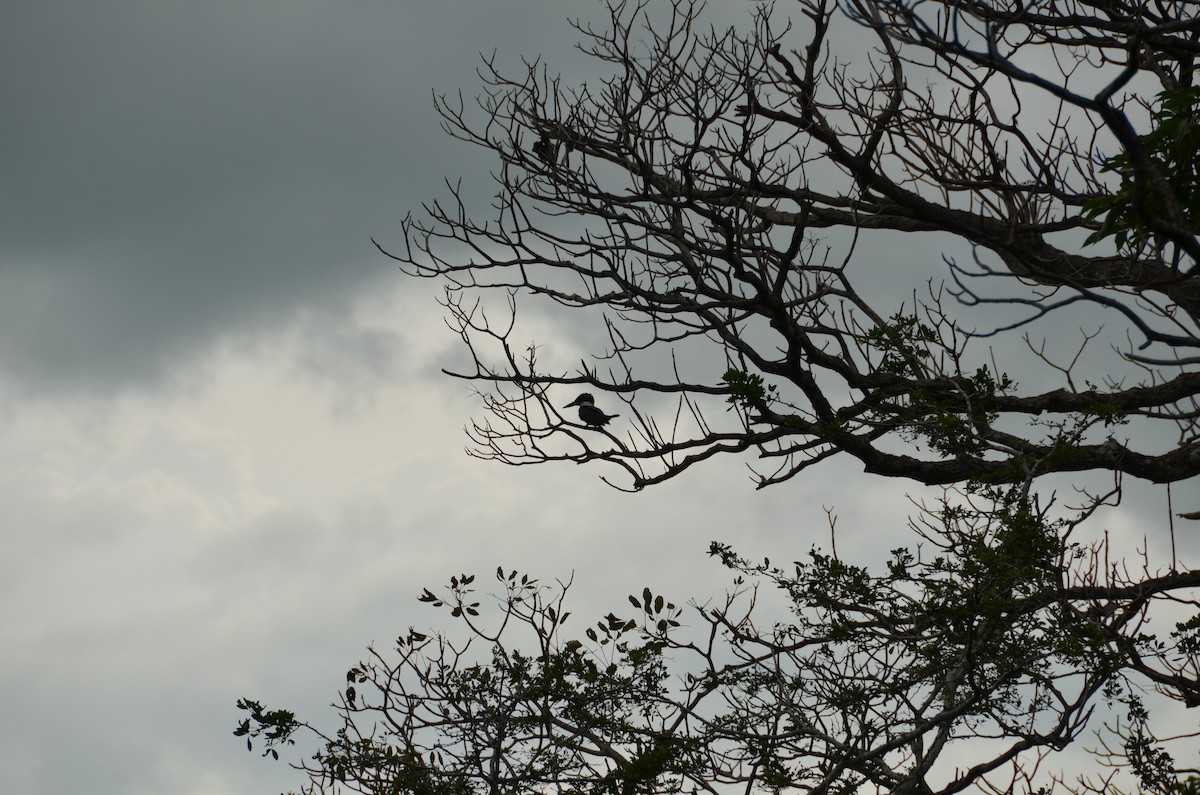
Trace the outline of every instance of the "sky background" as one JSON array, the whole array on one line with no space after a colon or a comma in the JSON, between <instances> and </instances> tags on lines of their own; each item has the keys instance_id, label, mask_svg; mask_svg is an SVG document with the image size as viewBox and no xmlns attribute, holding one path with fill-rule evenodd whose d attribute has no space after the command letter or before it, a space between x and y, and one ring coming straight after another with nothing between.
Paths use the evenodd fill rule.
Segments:
<instances>
[{"instance_id":1,"label":"sky background","mask_svg":"<svg viewBox=\"0 0 1200 795\"><path fill-rule=\"evenodd\" d=\"M414 597L455 574L515 568L546 578L575 576L576 614L600 616L648 584L678 600L720 595L730 579L704 552L713 539L787 560L828 539L824 508L838 512L839 547L870 557L909 540L903 528L912 484L868 478L851 462L836 461L780 488L755 493L742 461L718 461L641 495L620 494L601 483L596 468L508 468L468 458L462 427L480 412L477 398L439 369L461 355L436 303L437 285L404 279L370 242L396 240L400 220L460 177L474 196L487 198L489 161L440 133L430 91L476 93L478 53L499 50L501 63L519 69L520 56L543 56L573 79L591 74L575 53L567 18L605 19L603 7L589 0L487 3L458 0L210 0L206 2L6 0L0 8L0 568L0 763L6 792L213 795L277 792L301 783L283 764L262 760L232 736L238 696L250 696L332 726L331 700L367 645L440 620ZM534 313L537 340L570 362L602 342L561 317ZM1160 490L1109 513L1105 527L1139 540L1165 518ZM888 257L923 274L938 253L918 247ZM749 2L721 7L727 19L750 13Z\"/></svg>"}]
</instances>

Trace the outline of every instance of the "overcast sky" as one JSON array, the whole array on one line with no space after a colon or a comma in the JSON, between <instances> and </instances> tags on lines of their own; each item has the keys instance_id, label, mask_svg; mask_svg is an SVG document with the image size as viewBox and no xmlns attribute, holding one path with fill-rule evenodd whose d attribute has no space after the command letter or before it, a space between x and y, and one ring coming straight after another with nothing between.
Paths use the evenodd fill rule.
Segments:
<instances>
[{"instance_id":1,"label":"overcast sky","mask_svg":"<svg viewBox=\"0 0 1200 795\"><path fill-rule=\"evenodd\" d=\"M508 469L466 457L462 427L480 408L466 388L438 372L459 353L434 301L435 285L405 280L369 241L394 239L400 219L459 176L485 190L490 162L441 135L430 91L475 93L478 52L498 49L505 64L538 54L576 69L567 17L602 18L602 7L588 0L429 0L4 1L0 14L0 627L0 767L6 792L112 795L263 793L299 786L290 770L252 755L233 736L236 698L247 695L325 721L345 671L368 644L438 620L415 596L458 573L514 567L544 577L575 575L580 613L620 608L625 594L651 584L681 599L719 594L729 578L703 554L713 538L786 560L827 539L824 506L837 509L844 548L884 549L904 543L905 483L863 479L853 463L836 462L783 487L756 494L739 461L720 462L642 495L617 494L586 467ZM558 346L587 344L549 316L539 327Z\"/></svg>"}]
</instances>

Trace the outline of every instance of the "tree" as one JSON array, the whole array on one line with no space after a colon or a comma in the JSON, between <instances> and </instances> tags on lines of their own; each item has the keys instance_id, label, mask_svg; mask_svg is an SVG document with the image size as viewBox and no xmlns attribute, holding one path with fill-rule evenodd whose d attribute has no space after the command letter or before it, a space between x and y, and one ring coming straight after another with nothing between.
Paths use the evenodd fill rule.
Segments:
<instances>
[{"instance_id":1,"label":"tree","mask_svg":"<svg viewBox=\"0 0 1200 795\"><path fill-rule=\"evenodd\" d=\"M665 480L718 453L756 451L767 463L760 484L777 483L830 456L849 453L871 472L938 484L1020 480L1029 472L1112 470L1162 484L1200 474L1196 317L1200 309L1195 208L1195 10L1187 3L846 3L847 19L829 1L798 4L812 32L802 49L788 49L792 30L777 31L763 8L750 34L696 32L696 7L680 2L659 32L638 39L640 10L618 4L609 31L583 30L587 51L616 71L598 87L565 88L536 64L515 81L492 69L481 104L486 122L477 126L446 97L438 104L450 134L495 151L499 162L497 216L478 222L459 198L429 206L430 221L408 220L399 261L408 273L444 280L449 315L474 357L475 370L458 375L485 383L489 420L474 426L475 453L514 464L602 460L624 468L634 489ZM1081 385L1068 362L1055 363L1063 382L1021 390L975 346L990 330L951 310L947 292L963 311L995 304L1008 308L1004 330L1032 324L1076 304L1095 305L1109 323L1130 327L1122 361L1104 363ZM569 309L603 308L609 370L543 371L535 350L514 336L512 318L484 314L475 294L500 290L547 299ZM857 286L886 274L887 263L860 261L855 252L881 231L919 233L944 249L949 237L970 247L971 262L948 259L951 287L882 302ZM634 420L627 435L584 433L561 415L547 388L578 383L626 400ZM1106 433L1085 444L1086 432L1129 417L1182 425L1177 444L1146 451ZM838 22L876 40L864 66L831 57L828 42ZM663 392L677 398L677 418L668 427L637 407L637 397ZM706 366L690 379L661 354L666 347L703 349ZM1085 236L1121 232L1118 251L1079 253ZM931 456L897 452L896 438L923 442ZM1104 379L1130 363L1142 366L1141 377ZM1024 69L1058 56L1053 76ZM1150 79L1161 85L1162 102L1147 100Z\"/></svg>"},{"instance_id":2,"label":"tree","mask_svg":"<svg viewBox=\"0 0 1200 795\"><path fill-rule=\"evenodd\" d=\"M497 156L495 216L481 221L458 191L404 224L404 245L388 252L408 274L442 280L446 309L475 364L457 376L476 382L490 417L472 426L473 454L510 464L602 461L625 473L617 488L643 489L720 454L757 453L759 486L778 484L839 453L858 460L867 472L946 487L944 499L923 506L911 525L924 551L900 548L880 573L819 551L787 568L749 562L721 543L711 549L739 578L725 602L695 604L688 614L704 631L680 632L683 608L646 589L631 619L610 613L578 638L564 633L566 589L499 570L499 613L489 625L468 574L422 600L449 608L487 658L443 634L402 636L394 660L379 652L349 671L341 730L332 735L247 699L238 735L265 738L269 754L307 727L325 740L308 770L317 789L343 784L368 792L655 792L728 789L938 793L1047 787L1113 791L1109 778L1061 782L1039 770L1043 759L1097 729L1102 753L1151 792L1192 792L1197 782L1157 738L1145 687L1187 706L1200 705L1200 570L1111 561L1107 541L1079 529L1120 494L1124 476L1170 485L1200 475L1200 195L1198 171L1200 9L1186 1L802 0L791 7L758 6L748 30L705 30L696 3L675 0L669 8L616 2L606 29L577 25L584 50L612 72L599 83L568 88L537 62L513 79L486 59L480 119L451 97L437 100L448 133ZM602 324L608 343L590 364L544 363L520 336L516 302L533 297ZM942 253L948 281L901 294L876 289L890 274L878 238L908 232ZM596 426L563 414L567 386L625 402L622 425ZM1111 473L1112 487L1088 488L1071 509L1038 492L1053 473ZM1099 331L1080 329L1073 352L1060 359L1044 340L1084 308L1121 342L1104 355ZM783 595L794 620L760 625L752 608L760 584ZM1007 344L1019 332L1028 360L1015 375L998 366L992 347ZM1096 729L1098 707L1117 709L1119 719ZM498 315L487 294L506 297Z\"/></svg>"}]
</instances>

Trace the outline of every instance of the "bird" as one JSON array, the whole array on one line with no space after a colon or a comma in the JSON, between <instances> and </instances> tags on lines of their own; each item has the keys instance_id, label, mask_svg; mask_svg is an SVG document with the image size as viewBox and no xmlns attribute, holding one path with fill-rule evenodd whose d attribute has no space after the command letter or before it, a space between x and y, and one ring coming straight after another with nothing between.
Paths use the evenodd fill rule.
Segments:
<instances>
[{"instance_id":1,"label":"bird","mask_svg":"<svg viewBox=\"0 0 1200 795\"><path fill-rule=\"evenodd\" d=\"M620 415L607 415L601 410L595 407L593 394L583 393L565 407L578 406L579 419L585 424L592 427L601 427Z\"/></svg>"},{"instance_id":2,"label":"bird","mask_svg":"<svg viewBox=\"0 0 1200 795\"><path fill-rule=\"evenodd\" d=\"M559 144L551 140L548 135L543 134L538 141L533 144L532 151L535 155L545 163L549 165L554 165L557 161Z\"/></svg>"}]
</instances>

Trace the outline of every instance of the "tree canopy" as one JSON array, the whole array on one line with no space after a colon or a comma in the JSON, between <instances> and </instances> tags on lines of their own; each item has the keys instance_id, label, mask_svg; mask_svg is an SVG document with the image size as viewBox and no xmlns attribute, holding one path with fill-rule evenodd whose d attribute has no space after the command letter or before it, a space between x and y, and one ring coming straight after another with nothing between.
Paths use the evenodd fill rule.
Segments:
<instances>
[{"instance_id":1,"label":"tree canopy","mask_svg":"<svg viewBox=\"0 0 1200 795\"><path fill-rule=\"evenodd\" d=\"M598 84L565 87L538 63L512 80L490 67L478 115L443 96L438 106L450 134L493 151L498 159L496 212L481 218L457 198L428 206L428 216L405 224L406 245L392 253L407 272L443 281L451 320L473 354L474 370L459 375L480 381L490 415L474 427L475 453L510 463L597 459L624 468L633 489L659 482L717 454L750 451L763 458L761 484L778 483L839 452L860 460L867 471L935 484L1021 480L1028 472L1112 470L1161 483L1200 474L1200 445L1196 435L1200 243L1196 239L1196 13L1189 3L824 2L760 8L750 32L702 30L695 5L677 1L665 20L648 7L617 4L607 30L581 29L584 50L613 71ZM1080 375L1066 361L1047 361L1060 379L1013 379L991 361L981 337L1035 324L1080 303L1095 307L1094 318L1129 332L1118 359ZM502 307L479 305L478 294L506 290L573 309L601 309L608 342L595 362L545 369ZM880 295L863 284L905 278L870 243L886 231L920 235L931 256L958 243L962 258L947 257L947 285ZM583 385L629 404L626 430L598 436L564 420L550 386ZM1086 434L1128 417L1180 425L1178 442L1150 449L1110 433ZM682 373L664 349L702 349L707 367ZM639 410L638 399L656 392L677 399L674 418ZM833 52L834 34L856 44L851 53Z\"/></svg>"},{"instance_id":2,"label":"tree canopy","mask_svg":"<svg viewBox=\"0 0 1200 795\"><path fill-rule=\"evenodd\" d=\"M645 489L720 454L750 455L759 486L778 484L838 454L858 460L866 472L947 488L909 522L914 539L876 572L818 549L791 565L751 562L722 542L710 549L737 578L724 600L688 603L647 590L629 597L633 610L568 629L567 585L499 569L492 602L466 573L420 599L448 611L461 634L410 632L348 670L340 730L330 733L247 698L237 734L273 753L308 729L324 747L305 767L313 790L423 793L768 791L932 793L1037 791L1120 792L1122 770L1151 793L1196 792L1196 763L1176 760L1153 717L1157 702L1200 706L1200 569L1111 558L1107 539L1080 529L1120 494L1125 476L1170 485L1200 475L1200 85L1200 6L1181 0L811 0L754 6L743 28L708 28L696 2L667 4L613 2L607 27L576 26L583 52L605 68L604 78L572 87L533 61L513 77L487 58L476 108L452 96L436 100L448 134L495 154L496 201L484 215L456 190L404 224L404 244L383 248L409 274L441 281L449 320L473 362L459 377L475 382L488 414L470 427L473 454L510 464L604 462L617 488ZM598 324L605 340L589 361L545 363L519 330L518 308L531 300ZM888 251L901 232L941 263L943 278L913 284ZM1066 781L1042 763L1094 731L1097 774ZM1084 472L1112 477L1067 508L1039 490L1041 477ZM578 418L563 407L582 390L605 412ZM760 617L767 591L781 599L791 618ZM1075 335L1065 357L1044 341L1056 334ZM1076 326L1081 311L1106 334Z\"/></svg>"}]
</instances>

